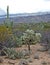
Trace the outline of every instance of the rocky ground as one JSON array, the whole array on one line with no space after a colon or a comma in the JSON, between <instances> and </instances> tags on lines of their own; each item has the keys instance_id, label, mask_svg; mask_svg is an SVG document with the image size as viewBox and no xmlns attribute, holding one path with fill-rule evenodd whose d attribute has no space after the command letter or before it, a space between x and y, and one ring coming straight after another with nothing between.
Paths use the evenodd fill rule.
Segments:
<instances>
[{"instance_id":1,"label":"rocky ground","mask_svg":"<svg viewBox=\"0 0 50 65\"><path fill-rule=\"evenodd\" d=\"M13 60L9 59L5 56L0 56L0 65L50 65L50 54L48 54L48 51L42 52L38 51L38 48L39 50L42 46L39 45L41 44L37 44L35 45L31 45L31 49L32 53L31 53L30 57L25 60L26 59L19 59ZM20 50L27 49L27 46L23 46L19 48L16 48L14 49L19 51ZM22 63L24 64L21 64Z\"/></svg>"}]
</instances>

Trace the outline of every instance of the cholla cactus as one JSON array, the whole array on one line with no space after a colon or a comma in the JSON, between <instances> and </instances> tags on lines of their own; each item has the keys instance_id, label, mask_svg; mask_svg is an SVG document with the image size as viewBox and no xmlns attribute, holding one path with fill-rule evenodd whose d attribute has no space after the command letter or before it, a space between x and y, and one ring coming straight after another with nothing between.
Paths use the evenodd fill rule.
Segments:
<instances>
[{"instance_id":1,"label":"cholla cactus","mask_svg":"<svg viewBox=\"0 0 50 65\"><path fill-rule=\"evenodd\" d=\"M22 39L24 42L24 43L28 45L28 49L30 52L30 44L32 44L34 42L40 41L41 35L40 33L36 33L32 30L27 29L25 32L26 33L23 33Z\"/></svg>"},{"instance_id":2,"label":"cholla cactus","mask_svg":"<svg viewBox=\"0 0 50 65\"><path fill-rule=\"evenodd\" d=\"M32 30L27 29L25 32L30 34L34 34L35 32Z\"/></svg>"},{"instance_id":3,"label":"cholla cactus","mask_svg":"<svg viewBox=\"0 0 50 65\"><path fill-rule=\"evenodd\" d=\"M39 42L40 42L40 38L43 36L39 33L34 34L36 35L36 41Z\"/></svg>"}]
</instances>

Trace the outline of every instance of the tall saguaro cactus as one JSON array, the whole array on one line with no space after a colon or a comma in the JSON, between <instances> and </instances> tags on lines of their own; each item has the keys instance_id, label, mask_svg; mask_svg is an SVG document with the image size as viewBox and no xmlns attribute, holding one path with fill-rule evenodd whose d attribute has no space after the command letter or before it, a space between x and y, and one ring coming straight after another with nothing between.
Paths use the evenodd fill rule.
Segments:
<instances>
[{"instance_id":1,"label":"tall saguaro cactus","mask_svg":"<svg viewBox=\"0 0 50 65\"><path fill-rule=\"evenodd\" d=\"M4 22L4 25L7 27L11 26L10 25L9 13L9 7L8 5L6 10L7 12L6 18Z\"/></svg>"},{"instance_id":2,"label":"tall saguaro cactus","mask_svg":"<svg viewBox=\"0 0 50 65\"><path fill-rule=\"evenodd\" d=\"M7 19L9 19L9 6L7 6Z\"/></svg>"}]
</instances>

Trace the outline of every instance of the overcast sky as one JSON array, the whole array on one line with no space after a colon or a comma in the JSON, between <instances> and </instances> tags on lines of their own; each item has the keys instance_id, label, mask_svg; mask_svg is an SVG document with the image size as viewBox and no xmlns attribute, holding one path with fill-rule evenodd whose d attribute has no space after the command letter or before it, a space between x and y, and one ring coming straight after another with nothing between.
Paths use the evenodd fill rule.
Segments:
<instances>
[{"instance_id":1,"label":"overcast sky","mask_svg":"<svg viewBox=\"0 0 50 65\"><path fill-rule=\"evenodd\" d=\"M7 5L9 5L9 9L10 13L31 13L44 11L50 11L50 0L0 0L0 8L4 10L5 12L6 10Z\"/></svg>"}]
</instances>

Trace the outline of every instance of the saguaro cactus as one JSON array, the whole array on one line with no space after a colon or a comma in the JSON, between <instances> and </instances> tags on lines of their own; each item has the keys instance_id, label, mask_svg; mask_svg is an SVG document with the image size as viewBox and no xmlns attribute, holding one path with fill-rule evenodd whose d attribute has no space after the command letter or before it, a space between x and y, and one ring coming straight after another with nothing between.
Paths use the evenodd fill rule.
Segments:
<instances>
[{"instance_id":1,"label":"saguaro cactus","mask_svg":"<svg viewBox=\"0 0 50 65\"><path fill-rule=\"evenodd\" d=\"M9 19L9 6L7 6L7 19Z\"/></svg>"}]
</instances>

